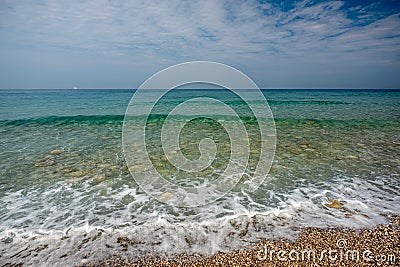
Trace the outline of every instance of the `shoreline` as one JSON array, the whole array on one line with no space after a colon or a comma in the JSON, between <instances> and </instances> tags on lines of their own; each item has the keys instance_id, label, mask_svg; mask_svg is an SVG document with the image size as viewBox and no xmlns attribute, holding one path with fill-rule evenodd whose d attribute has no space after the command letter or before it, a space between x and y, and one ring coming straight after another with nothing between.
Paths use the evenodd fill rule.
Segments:
<instances>
[{"instance_id":1,"label":"shoreline","mask_svg":"<svg viewBox=\"0 0 400 267\"><path fill-rule=\"evenodd\" d=\"M252 248L226 253L219 252L206 258L198 255L179 255L169 258L147 256L135 261L130 261L116 255L102 261L80 266L124 266L128 267L139 266L296 266L300 267L313 266L400 266L400 215L387 215L389 222L385 225L379 225L375 227L356 230L345 228L304 228L295 241L282 240L264 240L252 245Z\"/></svg>"}]
</instances>

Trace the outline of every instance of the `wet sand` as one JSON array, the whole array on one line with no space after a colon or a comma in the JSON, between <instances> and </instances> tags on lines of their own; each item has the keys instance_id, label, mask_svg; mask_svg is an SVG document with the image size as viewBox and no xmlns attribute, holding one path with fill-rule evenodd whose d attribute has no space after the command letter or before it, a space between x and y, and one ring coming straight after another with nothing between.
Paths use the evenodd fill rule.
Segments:
<instances>
[{"instance_id":1,"label":"wet sand","mask_svg":"<svg viewBox=\"0 0 400 267\"><path fill-rule=\"evenodd\" d=\"M143 258L138 261L127 261L118 256L111 257L99 263L85 266L124 266L128 267L135 266L296 266L300 267L317 266L400 266L400 216L389 216L389 223L386 225L380 225L371 229L354 230L346 229L331 229L305 228L296 241L292 242L285 240L277 240L273 241L265 240L253 245L252 248L228 253L218 253L212 256L206 258L194 255L182 255L167 259L158 257L147 257Z\"/></svg>"}]
</instances>

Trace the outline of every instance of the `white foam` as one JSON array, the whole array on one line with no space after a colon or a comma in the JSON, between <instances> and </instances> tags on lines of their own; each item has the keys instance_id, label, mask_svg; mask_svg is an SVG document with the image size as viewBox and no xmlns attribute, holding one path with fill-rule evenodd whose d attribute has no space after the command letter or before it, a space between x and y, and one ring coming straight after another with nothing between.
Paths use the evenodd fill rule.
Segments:
<instances>
[{"instance_id":1,"label":"white foam","mask_svg":"<svg viewBox=\"0 0 400 267\"><path fill-rule=\"evenodd\" d=\"M299 227L307 226L326 227L342 226L354 228L370 227L387 221L381 213L395 213L400 203L399 191L387 185L398 183L390 177L377 177L373 183L357 178L338 176L328 182L322 182L318 186L308 185L291 189L285 193L263 189L264 198L244 192L231 192L218 202L191 210L167 206L151 199L137 188L126 185L114 189L109 185L106 195L100 196L96 193L103 185L92 187L84 185L78 187L72 184L61 182L43 192L38 188L10 193L2 198L5 208L1 213L0 232L0 246L5 262L15 263L22 262L28 266L45 265L56 265L61 262L65 265L75 265L87 261L94 261L116 253L129 257L137 257L145 253L162 254L197 253L209 255L219 251L227 251L243 247L258 239L295 238L299 231ZM339 199L346 211L330 209L323 205L330 199ZM354 212L353 216L346 218L345 213ZM118 242L118 237L128 238Z\"/></svg>"}]
</instances>

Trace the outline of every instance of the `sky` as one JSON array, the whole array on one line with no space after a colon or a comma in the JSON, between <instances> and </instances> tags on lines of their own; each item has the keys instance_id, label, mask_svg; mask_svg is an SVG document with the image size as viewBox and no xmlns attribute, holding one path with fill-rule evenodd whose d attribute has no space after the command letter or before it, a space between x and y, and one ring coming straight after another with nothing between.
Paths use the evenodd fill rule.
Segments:
<instances>
[{"instance_id":1,"label":"sky","mask_svg":"<svg viewBox=\"0 0 400 267\"><path fill-rule=\"evenodd\" d=\"M238 1L218 0L184 1L180 0L162 1L78 1L34 0L28 1L0 0L0 89L17 88L137 88L150 76L166 67L183 62L201 60L220 62L236 68L246 74L261 88L400 88L400 5L397 0L375 1L362 0L342 1Z\"/></svg>"}]
</instances>

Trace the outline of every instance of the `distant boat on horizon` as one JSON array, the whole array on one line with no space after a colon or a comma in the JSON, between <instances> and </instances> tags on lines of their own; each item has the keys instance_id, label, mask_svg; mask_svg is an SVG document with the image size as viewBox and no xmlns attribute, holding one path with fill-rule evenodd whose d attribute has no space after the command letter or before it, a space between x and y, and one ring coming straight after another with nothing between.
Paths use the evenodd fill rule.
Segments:
<instances>
[{"instance_id":1,"label":"distant boat on horizon","mask_svg":"<svg viewBox=\"0 0 400 267\"><path fill-rule=\"evenodd\" d=\"M79 89L78 88L74 86L73 89L75 90Z\"/></svg>"}]
</instances>

